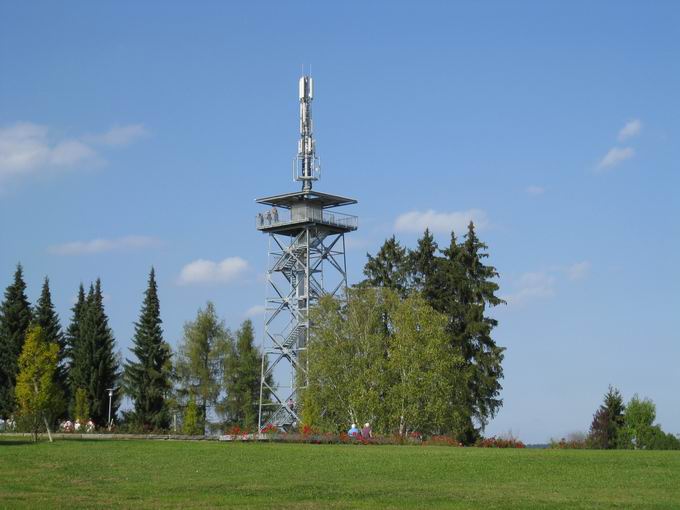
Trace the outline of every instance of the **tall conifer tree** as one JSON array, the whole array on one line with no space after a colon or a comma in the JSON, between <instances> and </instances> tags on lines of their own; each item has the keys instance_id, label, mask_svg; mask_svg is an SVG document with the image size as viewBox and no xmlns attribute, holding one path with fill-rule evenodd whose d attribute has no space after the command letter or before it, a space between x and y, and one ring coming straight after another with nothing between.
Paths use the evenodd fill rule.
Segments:
<instances>
[{"instance_id":1,"label":"tall conifer tree","mask_svg":"<svg viewBox=\"0 0 680 510\"><path fill-rule=\"evenodd\" d=\"M412 284L415 289L421 292L426 299L431 300L436 292L435 275L436 277L438 261L436 256L438 247L428 227L424 233L422 238L418 240L418 244L415 250L409 253L409 261Z\"/></svg>"},{"instance_id":2,"label":"tall conifer tree","mask_svg":"<svg viewBox=\"0 0 680 510\"><path fill-rule=\"evenodd\" d=\"M80 343L80 330L84 313L86 296L82 282L79 287L78 294L76 301L71 309L72 313L71 320L67 328L65 336L66 346L66 353L70 363L72 363L74 353Z\"/></svg>"},{"instance_id":3,"label":"tall conifer tree","mask_svg":"<svg viewBox=\"0 0 680 510\"><path fill-rule=\"evenodd\" d=\"M505 349L497 345L491 335L498 322L487 314L489 308L506 303L496 295L499 287L495 280L498 276L497 270L492 266L483 264L483 260L488 257L487 246L476 237L474 225L471 221L460 249L461 260L466 273L462 303L465 307L465 328L460 339L463 355L472 370L468 382L472 404L473 415L482 428L493 418L502 404L500 397L501 386L500 381L503 377L502 363Z\"/></svg>"},{"instance_id":4,"label":"tall conifer tree","mask_svg":"<svg viewBox=\"0 0 680 510\"><path fill-rule=\"evenodd\" d=\"M625 407L622 396L618 389L614 388L610 385L606 394L605 394L603 403L595 413L591 425L588 438L588 443L591 448L602 449L613 449L617 447L620 433L625 424Z\"/></svg>"},{"instance_id":5,"label":"tall conifer tree","mask_svg":"<svg viewBox=\"0 0 680 510\"><path fill-rule=\"evenodd\" d=\"M361 283L365 286L390 288L396 290L400 295L404 296L408 293L409 287L409 258L406 250L393 236L387 239L374 258L367 253L368 260L364 269L364 273L368 279Z\"/></svg>"},{"instance_id":6,"label":"tall conifer tree","mask_svg":"<svg viewBox=\"0 0 680 510\"><path fill-rule=\"evenodd\" d=\"M165 400L171 388L171 348L163 339L162 323L154 268L149 275L148 284L138 322L135 323L135 333L132 350L137 361L127 360L124 372L124 385L126 394L133 400L134 409L130 415L131 420L138 426L148 430L159 429L167 429L169 425L169 415Z\"/></svg>"},{"instance_id":7,"label":"tall conifer tree","mask_svg":"<svg viewBox=\"0 0 680 510\"><path fill-rule=\"evenodd\" d=\"M109 400L108 389L117 387L119 383L119 375L118 361L114 351L115 341L113 334L108 324L108 318L104 309L101 283L98 279L88 295L85 306L86 311L82 326L81 332L83 367L83 381L87 390L91 417L98 426L107 423ZM119 405L119 398L120 392L116 390L112 402L111 417L115 416Z\"/></svg>"},{"instance_id":8,"label":"tall conifer tree","mask_svg":"<svg viewBox=\"0 0 680 510\"><path fill-rule=\"evenodd\" d=\"M81 332L86 311L86 296L82 282L79 287L78 296L76 302L72 308L72 317L66 333L66 354L68 361L67 379L69 388L68 396L69 410L70 416L75 416L76 393L78 389L84 390L87 386L85 374L86 370L85 352L83 345ZM93 287L91 291L93 294Z\"/></svg>"},{"instance_id":9,"label":"tall conifer tree","mask_svg":"<svg viewBox=\"0 0 680 510\"><path fill-rule=\"evenodd\" d=\"M25 293L26 287L23 277L23 267L18 263L14 276L14 281L5 289L4 300L0 306L0 417L6 419L15 411L15 389L19 358L31 320L32 314L30 305Z\"/></svg>"},{"instance_id":10,"label":"tall conifer tree","mask_svg":"<svg viewBox=\"0 0 680 510\"><path fill-rule=\"evenodd\" d=\"M41 327L42 333L46 342L56 344L58 348L57 356L58 360L57 366L54 374L56 387L62 396L67 396L67 368L65 363L66 347L65 337L62 331L58 316L53 306L49 284L49 279L45 277L42 288L41 294L34 312L33 323ZM56 417L64 417L66 409L55 409Z\"/></svg>"}]
</instances>

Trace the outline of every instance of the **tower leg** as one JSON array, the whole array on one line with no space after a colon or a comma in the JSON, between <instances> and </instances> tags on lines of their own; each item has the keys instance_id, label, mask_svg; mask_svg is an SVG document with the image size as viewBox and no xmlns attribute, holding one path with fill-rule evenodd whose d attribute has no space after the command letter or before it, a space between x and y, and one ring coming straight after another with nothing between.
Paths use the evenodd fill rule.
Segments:
<instances>
[{"instance_id":1,"label":"tower leg","mask_svg":"<svg viewBox=\"0 0 680 510\"><path fill-rule=\"evenodd\" d=\"M299 401L307 382L308 360L301 358L310 341L309 311L322 296L329 295L341 298L346 296L347 279L344 234L330 231L316 225L303 230L293 237L287 237L274 233L270 234L267 280L268 291L266 299L265 330L262 348L263 362L261 369L260 395L258 419L259 431L269 424L285 429L300 421L301 405ZM290 381L289 385L279 384L269 385L266 380L271 374L277 382Z\"/></svg>"}]
</instances>

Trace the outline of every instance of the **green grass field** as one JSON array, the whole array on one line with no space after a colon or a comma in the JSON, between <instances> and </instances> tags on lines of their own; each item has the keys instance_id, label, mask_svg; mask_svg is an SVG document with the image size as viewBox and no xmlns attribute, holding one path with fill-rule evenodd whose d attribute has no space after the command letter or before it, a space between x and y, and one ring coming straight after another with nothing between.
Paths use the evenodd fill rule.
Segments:
<instances>
[{"instance_id":1,"label":"green grass field","mask_svg":"<svg viewBox=\"0 0 680 510\"><path fill-rule=\"evenodd\" d=\"M39 508L172 508L234 506L250 508L584 508L680 508L680 452L520 450L403 446L317 445L291 444L232 444L212 442L134 441L66 441L32 444L17 440L4 440L0 442L0 507Z\"/></svg>"}]
</instances>

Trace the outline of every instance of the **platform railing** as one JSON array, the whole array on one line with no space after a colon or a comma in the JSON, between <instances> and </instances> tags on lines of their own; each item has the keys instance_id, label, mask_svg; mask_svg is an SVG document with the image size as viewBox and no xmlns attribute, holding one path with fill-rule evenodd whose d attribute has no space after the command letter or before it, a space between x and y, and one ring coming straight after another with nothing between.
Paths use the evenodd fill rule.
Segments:
<instances>
[{"instance_id":1,"label":"platform railing","mask_svg":"<svg viewBox=\"0 0 680 510\"><path fill-rule=\"evenodd\" d=\"M280 226L288 224L305 223L310 221L354 230L358 228L358 217L353 215L314 208L303 208L301 209L296 209L292 215L290 209L276 210L272 209L263 213L258 213L255 218L256 227L261 230L276 226Z\"/></svg>"}]
</instances>

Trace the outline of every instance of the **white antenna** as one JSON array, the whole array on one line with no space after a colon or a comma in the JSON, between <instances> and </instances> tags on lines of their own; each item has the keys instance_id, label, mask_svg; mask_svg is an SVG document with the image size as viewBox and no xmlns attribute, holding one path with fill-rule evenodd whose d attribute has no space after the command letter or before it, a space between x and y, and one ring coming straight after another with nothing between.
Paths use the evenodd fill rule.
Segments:
<instances>
[{"instance_id":1,"label":"white antenna","mask_svg":"<svg viewBox=\"0 0 680 510\"><path fill-rule=\"evenodd\" d=\"M303 75L299 81L300 121L300 139L298 142L298 150L297 155L294 161L294 179L303 182L303 191L310 191L312 188L312 181L318 180L320 171L320 163L315 151L315 141L313 137L313 130L311 104L313 97L313 81L310 75Z\"/></svg>"}]
</instances>

